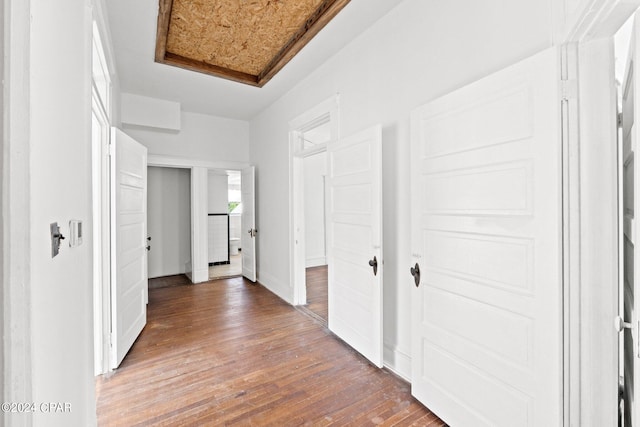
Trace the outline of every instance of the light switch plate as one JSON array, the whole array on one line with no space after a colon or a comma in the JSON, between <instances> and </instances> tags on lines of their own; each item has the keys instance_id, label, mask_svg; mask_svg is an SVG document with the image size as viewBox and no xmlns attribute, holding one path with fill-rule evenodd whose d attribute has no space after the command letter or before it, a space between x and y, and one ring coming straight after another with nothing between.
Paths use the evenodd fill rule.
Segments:
<instances>
[{"instance_id":1,"label":"light switch plate","mask_svg":"<svg viewBox=\"0 0 640 427\"><path fill-rule=\"evenodd\" d=\"M61 233L57 222L55 222L50 224L51 247L51 254L52 258L58 255L59 251L61 237L64 238Z\"/></svg>"}]
</instances>

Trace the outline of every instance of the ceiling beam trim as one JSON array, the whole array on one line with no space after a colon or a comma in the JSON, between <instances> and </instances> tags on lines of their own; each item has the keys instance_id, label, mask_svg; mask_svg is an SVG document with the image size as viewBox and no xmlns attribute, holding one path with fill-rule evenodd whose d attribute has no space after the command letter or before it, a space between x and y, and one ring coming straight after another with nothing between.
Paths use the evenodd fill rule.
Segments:
<instances>
[{"instance_id":1,"label":"ceiling beam trim","mask_svg":"<svg viewBox=\"0 0 640 427\"><path fill-rule=\"evenodd\" d=\"M167 51L167 44L174 0L159 0L155 56L155 62L175 66L185 69L203 73L258 87L262 87L270 80L323 28L348 4L350 0L323 0L309 17L302 23L297 31L290 37L261 71L255 75L225 67L216 65L200 60L187 57L178 53Z\"/></svg>"}]
</instances>

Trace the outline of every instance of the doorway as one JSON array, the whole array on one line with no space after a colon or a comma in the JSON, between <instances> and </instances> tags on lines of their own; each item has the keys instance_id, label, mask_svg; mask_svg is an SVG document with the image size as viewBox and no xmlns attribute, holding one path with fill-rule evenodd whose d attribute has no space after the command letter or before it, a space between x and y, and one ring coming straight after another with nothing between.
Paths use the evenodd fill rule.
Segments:
<instances>
[{"instance_id":1,"label":"doorway","mask_svg":"<svg viewBox=\"0 0 640 427\"><path fill-rule=\"evenodd\" d=\"M291 181L290 192L292 224L292 243L291 274L294 290L294 304L325 325L328 323L328 273L326 223L326 186L327 144L338 139L338 96L334 96L290 122Z\"/></svg>"},{"instance_id":2,"label":"doorway","mask_svg":"<svg viewBox=\"0 0 640 427\"><path fill-rule=\"evenodd\" d=\"M148 169L148 207L147 211L148 219L148 264L149 288L173 286L190 282L186 276L191 260L191 169L185 168L157 167L151 165Z\"/></svg>"},{"instance_id":3,"label":"doorway","mask_svg":"<svg viewBox=\"0 0 640 427\"><path fill-rule=\"evenodd\" d=\"M209 279L214 280L233 277L242 276L242 253L241 234L243 229L242 220L242 195L241 174L240 170L208 170L208 250Z\"/></svg>"},{"instance_id":4,"label":"doorway","mask_svg":"<svg viewBox=\"0 0 640 427\"><path fill-rule=\"evenodd\" d=\"M291 281L293 285L293 303L321 322L328 323L328 293L327 289L328 277L326 223L326 181L327 145L329 141L339 140L339 95L335 95L307 111L289 122L290 183L289 191L291 226Z\"/></svg>"},{"instance_id":5,"label":"doorway","mask_svg":"<svg viewBox=\"0 0 640 427\"><path fill-rule=\"evenodd\" d=\"M326 324L328 320L328 278L326 222L326 171L327 155L326 150L303 158L302 162L304 183L304 207L305 283L307 298L306 308L316 317Z\"/></svg>"},{"instance_id":6,"label":"doorway","mask_svg":"<svg viewBox=\"0 0 640 427\"><path fill-rule=\"evenodd\" d=\"M634 277L636 267L635 254L636 236L633 231L635 220L635 205L637 182L635 167L636 136L637 132L636 114L637 84L633 71L636 59L636 25L633 16L620 28L613 38L615 58L615 76L617 92L617 109L619 113L617 138L618 164L619 229L618 233L620 261L620 274L618 283L619 307L618 328L620 332L618 364L619 385L618 426L631 426L637 424L637 404L635 396L637 377L636 347L638 338L637 331L632 327L637 321L635 302L636 287Z\"/></svg>"},{"instance_id":7,"label":"doorway","mask_svg":"<svg viewBox=\"0 0 640 427\"><path fill-rule=\"evenodd\" d=\"M625 2L599 2L591 8L580 8L572 14L566 29L564 50L567 54L563 69L564 91L562 98L563 112L570 119L564 131L568 137L565 144L564 169L565 300L565 424L581 424L582 419L596 425L622 425L619 416L621 391L620 382L620 339L629 333L618 333L612 326L616 316L628 321L621 309L622 293L620 283L624 276L625 258L623 231L625 227L622 189L623 148L619 141L619 124L624 124L625 118L618 115L620 111L617 100L618 87L624 80L617 76L627 67L620 54L628 50L622 47L616 34L640 5L638 1Z\"/></svg>"}]
</instances>

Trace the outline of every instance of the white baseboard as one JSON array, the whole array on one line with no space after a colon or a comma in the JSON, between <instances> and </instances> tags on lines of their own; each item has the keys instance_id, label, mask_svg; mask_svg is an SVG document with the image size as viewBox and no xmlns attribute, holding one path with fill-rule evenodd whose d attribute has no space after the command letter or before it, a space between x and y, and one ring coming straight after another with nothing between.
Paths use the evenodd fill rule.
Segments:
<instances>
[{"instance_id":1,"label":"white baseboard","mask_svg":"<svg viewBox=\"0 0 640 427\"><path fill-rule=\"evenodd\" d=\"M411 357L403 351L398 350L395 346L388 344L384 344L384 350L383 359L385 367L410 383L411 381Z\"/></svg>"},{"instance_id":2,"label":"white baseboard","mask_svg":"<svg viewBox=\"0 0 640 427\"><path fill-rule=\"evenodd\" d=\"M276 278L268 273L260 272L258 275L257 281L263 286L267 289L286 302L293 305L293 290L291 286L287 283L281 281Z\"/></svg>"},{"instance_id":3,"label":"white baseboard","mask_svg":"<svg viewBox=\"0 0 640 427\"><path fill-rule=\"evenodd\" d=\"M307 258L305 263L305 267L307 268L319 266L327 265L327 261L326 257L322 256L324 257L319 257Z\"/></svg>"}]
</instances>

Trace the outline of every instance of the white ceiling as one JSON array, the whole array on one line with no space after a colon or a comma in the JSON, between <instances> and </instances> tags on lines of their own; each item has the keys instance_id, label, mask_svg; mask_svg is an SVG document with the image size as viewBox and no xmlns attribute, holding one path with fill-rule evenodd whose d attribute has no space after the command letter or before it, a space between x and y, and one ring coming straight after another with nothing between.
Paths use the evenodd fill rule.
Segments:
<instances>
[{"instance_id":1,"label":"white ceiling","mask_svg":"<svg viewBox=\"0 0 640 427\"><path fill-rule=\"evenodd\" d=\"M118 77L122 91L182 103L182 110L236 119L249 120L288 91L316 68L403 0L353 0L270 81L262 89L239 83L154 62L158 0L106 0L111 36L113 43Z\"/></svg>"}]
</instances>

